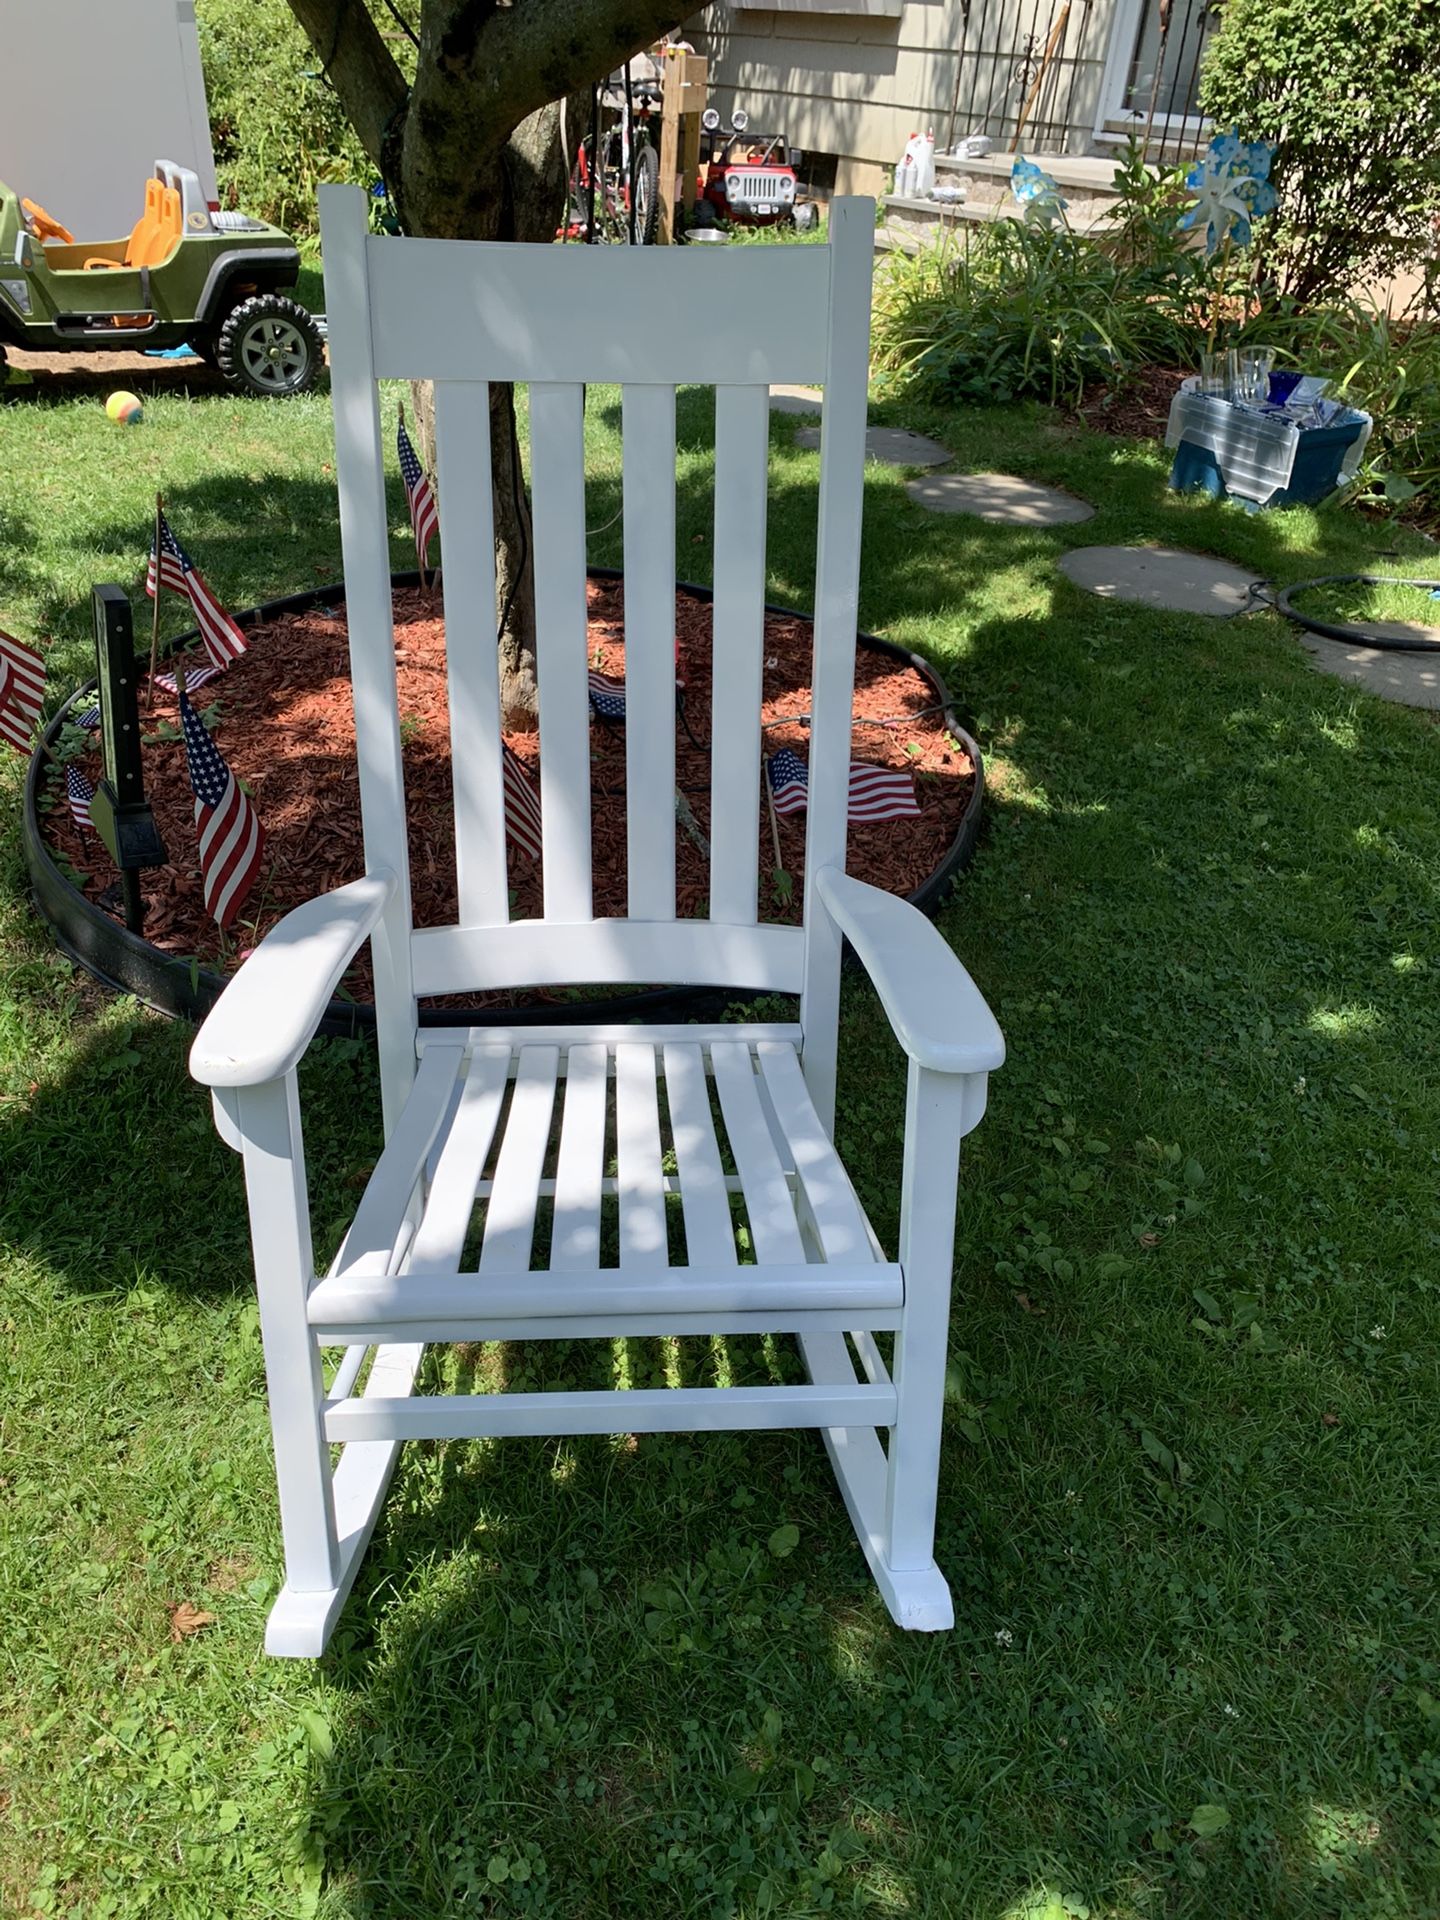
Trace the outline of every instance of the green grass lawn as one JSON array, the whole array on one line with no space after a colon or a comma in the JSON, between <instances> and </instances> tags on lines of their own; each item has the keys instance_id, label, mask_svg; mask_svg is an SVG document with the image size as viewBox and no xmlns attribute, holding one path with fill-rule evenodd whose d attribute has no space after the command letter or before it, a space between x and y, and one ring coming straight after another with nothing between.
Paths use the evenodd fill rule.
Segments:
<instances>
[{"instance_id":1,"label":"green grass lawn","mask_svg":"<svg viewBox=\"0 0 1440 1920\"><path fill-rule=\"evenodd\" d=\"M1080 595L1054 569L1065 546L1153 538L1216 552L1281 581L1336 571L1433 571L1415 544L1337 510L1256 517L1166 497L1161 449L1087 435L1040 409L944 414L888 407L882 417L939 434L963 462L1064 483L1099 506L1091 524L1044 533L924 515L889 469L868 473L863 622L939 662L990 753L989 832L941 923L992 1000L1012 1049L964 1168L938 1554L957 1595L953 1633L902 1637L871 1590L817 1438L782 1434L411 1447L330 1654L319 1667L266 1661L259 1644L280 1560L240 1174L185 1072L186 1034L79 979L32 919L18 854L19 757L0 767L0 1348L1 1910L101 1917L540 1915L589 1920L840 1913L964 1920L1416 1916L1440 1914L1440 1651L1438 1636L1440 770L1433 724L1314 674L1277 617L1170 618ZM188 398L175 371L156 374L142 430L111 428L92 392L0 404L0 626L50 640L57 692L85 670L91 581L139 582L154 490L219 593L240 605L337 574L328 403ZM852 981L845 1007L841 1140L883 1235L894 1229L903 1068L868 990ZM328 1247L377 1148L373 1067L359 1047L321 1044L302 1071L318 1236ZM772 597L805 604L818 464L775 419ZM709 579L710 410L701 393L683 401L680 573ZM591 525L619 504L615 396L590 393ZM214 1621L174 1640L169 1609L186 1601ZM619 526L592 543L596 562L619 563ZM660 1364L645 1342L631 1356L636 1385ZM512 1356L512 1380L539 1376L533 1349Z\"/></svg>"}]
</instances>

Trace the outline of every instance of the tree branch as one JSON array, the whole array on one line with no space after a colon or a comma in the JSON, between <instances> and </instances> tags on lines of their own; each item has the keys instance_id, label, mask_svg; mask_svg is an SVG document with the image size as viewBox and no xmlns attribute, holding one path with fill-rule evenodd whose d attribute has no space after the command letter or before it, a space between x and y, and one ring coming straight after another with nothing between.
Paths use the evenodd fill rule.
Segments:
<instances>
[{"instance_id":1,"label":"tree branch","mask_svg":"<svg viewBox=\"0 0 1440 1920\"><path fill-rule=\"evenodd\" d=\"M355 131L372 162L388 177L386 153L395 151L393 123L406 102L408 91L404 76L381 36L364 0L289 0L290 8L309 39Z\"/></svg>"}]
</instances>

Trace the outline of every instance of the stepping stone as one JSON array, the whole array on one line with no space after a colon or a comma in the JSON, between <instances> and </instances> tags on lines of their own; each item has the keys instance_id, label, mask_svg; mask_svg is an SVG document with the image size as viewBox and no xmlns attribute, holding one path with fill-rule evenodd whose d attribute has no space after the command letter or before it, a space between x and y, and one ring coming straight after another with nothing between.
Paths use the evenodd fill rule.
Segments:
<instances>
[{"instance_id":1,"label":"stepping stone","mask_svg":"<svg viewBox=\"0 0 1440 1920\"><path fill-rule=\"evenodd\" d=\"M1162 547L1108 547L1077 548L1059 557L1059 569L1075 584L1099 596L1169 610L1226 617L1242 612L1251 605L1249 593L1256 577L1211 556Z\"/></svg>"},{"instance_id":2,"label":"stepping stone","mask_svg":"<svg viewBox=\"0 0 1440 1920\"><path fill-rule=\"evenodd\" d=\"M789 414L812 415L819 414L822 410L823 395L821 389L804 386L782 386L771 386L769 404L771 410Z\"/></svg>"},{"instance_id":3,"label":"stepping stone","mask_svg":"<svg viewBox=\"0 0 1440 1920\"><path fill-rule=\"evenodd\" d=\"M1440 644L1430 653L1397 652L1337 641L1296 629L1316 668L1400 705L1440 712ZM1393 637L1429 637L1440 643L1440 630L1405 623L1377 622L1367 624L1371 630Z\"/></svg>"},{"instance_id":4,"label":"stepping stone","mask_svg":"<svg viewBox=\"0 0 1440 1920\"><path fill-rule=\"evenodd\" d=\"M950 515L967 514L997 523L1040 526L1079 523L1094 517L1094 507L1066 491L1001 473L930 474L907 482L907 491L912 501L933 512Z\"/></svg>"},{"instance_id":5,"label":"stepping stone","mask_svg":"<svg viewBox=\"0 0 1440 1920\"><path fill-rule=\"evenodd\" d=\"M870 427L866 435L866 458L897 466L930 467L949 462L953 457L949 449L926 437L906 430L883 427ZM794 444L799 447L814 450L820 447L820 429L807 427L796 434Z\"/></svg>"}]
</instances>

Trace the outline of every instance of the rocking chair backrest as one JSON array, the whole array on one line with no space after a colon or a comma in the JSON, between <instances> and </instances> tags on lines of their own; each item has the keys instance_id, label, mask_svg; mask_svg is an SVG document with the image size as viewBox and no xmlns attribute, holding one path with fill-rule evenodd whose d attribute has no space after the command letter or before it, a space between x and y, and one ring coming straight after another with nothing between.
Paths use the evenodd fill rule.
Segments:
<instances>
[{"instance_id":1,"label":"rocking chair backrest","mask_svg":"<svg viewBox=\"0 0 1440 1920\"><path fill-rule=\"evenodd\" d=\"M394 870L403 884L372 945L387 1109L402 1097L413 1067L415 996L567 983L692 983L802 993L808 1075L822 1115L830 1104L834 1036L810 1052L811 1030L834 1029L840 942L811 894L817 869L844 863L864 455L873 211L868 199L833 202L828 246L645 249L488 244L369 236L363 189L320 188L349 635L367 866ZM459 916L456 927L412 928L378 379L434 379ZM824 384L804 930L758 923L758 866L769 385ZM543 919L511 922L507 902L488 383L529 383L541 775ZM709 919L675 917L675 386L683 381L716 387L715 564ZM595 919L592 904L583 409L586 382L622 386L628 917Z\"/></svg>"}]
</instances>

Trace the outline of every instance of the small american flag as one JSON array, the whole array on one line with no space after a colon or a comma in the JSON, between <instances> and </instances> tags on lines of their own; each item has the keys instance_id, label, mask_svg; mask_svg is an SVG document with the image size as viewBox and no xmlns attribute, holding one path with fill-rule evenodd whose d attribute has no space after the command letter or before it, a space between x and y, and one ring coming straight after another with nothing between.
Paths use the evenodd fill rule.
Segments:
<instances>
[{"instance_id":1,"label":"small american flag","mask_svg":"<svg viewBox=\"0 0 1440 1920\"><path fill-rule=\"evenodd\" d=\"M214 665L192 666L187 663L186 676L187 691L197 689L220 675L221 669ZM156 672L154 680L156 686L172 695L178 693L178 671Z\"/></svg>"},{"instance_id":2,"label":"small american flag","mask_svg":"<svg viewBox=\"0 0 1440 1920\"><path fill-rule=\"evenodd\" d=\"M77 825L83 832L92 828L91 805L95 788L77 767L71 765L66 767L66 795L70 811Z\"/></svg>"},{"instance_id":3,"label":"small american flag","mask_svg":"<svg viewBox=\"0 0 1440 1920\"><path fill-rule=\"evenodd\" d=\"M75 717L72 723L83 729L93 730L100 727L102 718L101 708L96 702Z\"/></svg>"},{"instance_id":4,"label":"small american flag","mask_svg":"<svg viewBox=\"0 0 1440 1920\"><path fill-rule=\"evenodd\" d=\"M258 875L266 838L257 813L186 697L180 695L180 713L189 777L195 800L195 812L205 905L223 930L229 927Z\"/></svg>"},{"instance_id":5,"label":"small american flag","mask_svg":"<svg viewBox=\"0 0 1440 1920\"><path fill-rule=\"evenodd\" d=\"M219 672L248 649L241 632L176 539L163 513L159 514L159 549L158 560L153 539L146 581L146 594L155 599L159 587L183 594L190 600L208 657Z\"/></svg>"},{"instance_id":6,"label":"small american flag","mask_svg":"<svg viewBox=\"0 0 1440 1920\"><path fill-rule=\"evenodd\" d=\"M7 634L0 632L0 737L22 752L28 752L41 709L45 676L43 663L38 653Z\"/></svg>"},{"instance_id":7,"label":"small american flag","mask_svg":"<svg viewBox=\"0 0 1440 1920\"><path fill-rule=\"evenodd\" d=\"M438 513L432 489L407 433L402 412L398 425L397 442L400 471L405 488L416 549L418 565L423 579L428 562L428 549L439 528Z\"/></svg>"},{"instance_id":8,"label":"small american flag","mask_svg":"<svg viewBox=\"0 0 1440 1920\"><path fill-rule=\"evenodd\" d=\"M920 815L912 776L903 772L852 760L849 771L848 820L852 823L877 822ZM766 763L777 816L798 813L808 806L808 768L803 758L789 749L780 749Z\"/></svg>"},{"instance_id":9,"label":"small american flag","mask_svg":"<svg viewBox=\"0 0 1440 1920\"><path fill-rule=\"evenodd\" d=\"M617 681L592 670L587 673L590 702L595 712L600 718L608 720L624 720L626 710L626 688L623 680Z\"/></svg>"},{"instance_id":10,"label":"small american flag","mask_svg":"<svg viewBox=\"0 0 1440 1920\"><path fill-rule=\"evenodd\" d=\"M540 803L533 784L523 764L508 746L502 743L503 785L507 835L519 849L533 859L539 858L542 850L541 815Z\"/></svg>"}]
</instances>

